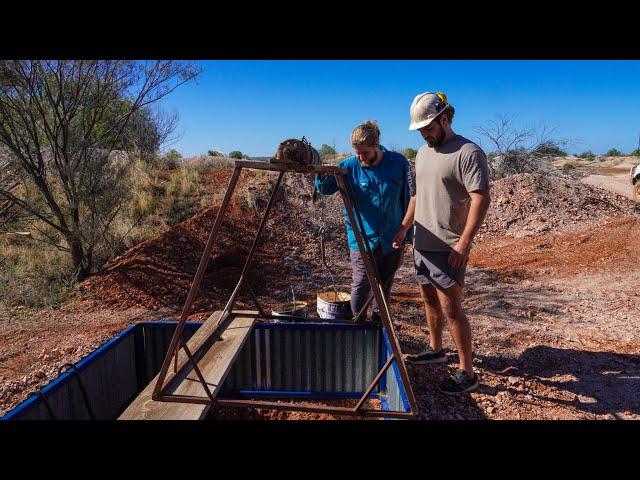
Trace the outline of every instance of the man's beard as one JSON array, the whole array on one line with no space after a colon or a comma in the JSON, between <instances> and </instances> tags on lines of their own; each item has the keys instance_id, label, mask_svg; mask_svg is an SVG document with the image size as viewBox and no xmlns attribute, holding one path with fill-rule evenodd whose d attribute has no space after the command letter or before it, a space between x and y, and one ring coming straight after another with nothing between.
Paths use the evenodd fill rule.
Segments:
<instances>
[{"instance_id":1,"label":"man's beard","mask_svg":"<svg viewBox=\"0 0 640 480\"><path fill-rule=\"evenodd\" d=\"M378 152L376 152L376 153L371 159L367 160L362 160L361 163L363 166L369 168L373 166L377 160L378 158Z\"/></svg>"},{"instance_id":2,"label":"man's beard","mask_svg":"<svg viewBox=\"0 0 640 480\"><path fill-rule=\"evenodd\" d=\"M436 147L440 145L444 139L446 135L444 131L445 130L441 128L438 135L431 141L429 138L425 139L426 140L428 145L432 148Z\"/></svg>"}]
</instances>

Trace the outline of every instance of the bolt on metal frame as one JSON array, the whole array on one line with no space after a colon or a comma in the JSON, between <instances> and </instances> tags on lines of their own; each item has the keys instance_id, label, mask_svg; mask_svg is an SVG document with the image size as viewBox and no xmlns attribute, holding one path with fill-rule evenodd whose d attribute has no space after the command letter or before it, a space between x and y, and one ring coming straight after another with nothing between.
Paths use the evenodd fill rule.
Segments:
<instances>
[{"instance_id":1,"label":"bolt on metal frame","mask_svg":"<svg viewBox=\"0 0 640 480\"><path fill-rule=\"evenodd\" d=\"M222 406L249 407L295 411L330 413L334 414L396 418L418 418L418 409L401 351L390 316L389 310L373 255L368 242L363 241L365 234L364 226L346 170L330 165L304 165L237 160L224 197L209 235L205 248L167 353L164 360L151 398L157 401L208 404L217 404ZM334 176L361 254L372 292L364 307L355 317L357 321L372 299L376 300L383 325L388 334L392 353L357 403L355 407L309 406L291 403L237 399L214 398L197 364L196 358L206 346L218 339L227 321L235 315L254 316L258 319L307 320L294 315L276 316L266 313L258 303L256 296L246 278L251 262L283 178L286 172L309 174L317 173ZM279 173L239 279L213 330L197 352L191 352L182 338L184 327L198 291L225 213L235 190L242 168L275 171ZM395 359L410 407L410 412L386 411L362 408L367 399ZM173 382L188 365L192 366L206 394L202 397L172 394L168 392ZM231 310L243 285L247 286L252 299L258 309L257 313ZM178 363L178 353L181 347L187 355ZM173 372L168 375L172 357L174 365Z\"/></svg>"}]
</instances>

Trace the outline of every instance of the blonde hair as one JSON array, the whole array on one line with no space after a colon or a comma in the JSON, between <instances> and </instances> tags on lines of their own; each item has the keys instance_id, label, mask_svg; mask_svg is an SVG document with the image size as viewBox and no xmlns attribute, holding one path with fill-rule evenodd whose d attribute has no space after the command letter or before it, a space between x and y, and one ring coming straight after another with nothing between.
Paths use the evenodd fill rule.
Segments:
<instances>
[{"instance_id":1,"label":"blonde hair","mask_svg":"<svg viewBox=\"0 0 640 480\"><path fill-rule=\"evenodd\" d=\"M368 120L357 126L353 131L351 135L351 142L352 146L364 145L371 146L379 144L380 134L378 123L372 120Z\"/></svg>"}]
</instances>

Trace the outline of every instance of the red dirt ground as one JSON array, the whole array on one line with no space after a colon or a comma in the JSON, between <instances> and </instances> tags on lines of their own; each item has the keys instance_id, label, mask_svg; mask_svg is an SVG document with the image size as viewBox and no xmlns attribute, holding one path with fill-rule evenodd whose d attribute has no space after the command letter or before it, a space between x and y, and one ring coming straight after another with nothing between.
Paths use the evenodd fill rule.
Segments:
<instances>
[{"instance_id":1,"label":"red dirt ground","mask_svg":"<svg viewBox=\"0 0 640 480\"><path fill-rule=\"evenodd\" d=\"M529 275L552 275L562 277L573 277L578 274L592 273L597 270L625 270L640 251L640 219L621 216L616 219L576 233L549 233L530 238L517 239L509 237L486 238L472 253L469 265L481 268L490 268L505 273L525 273Z\"/></svg>"}]
</instances>

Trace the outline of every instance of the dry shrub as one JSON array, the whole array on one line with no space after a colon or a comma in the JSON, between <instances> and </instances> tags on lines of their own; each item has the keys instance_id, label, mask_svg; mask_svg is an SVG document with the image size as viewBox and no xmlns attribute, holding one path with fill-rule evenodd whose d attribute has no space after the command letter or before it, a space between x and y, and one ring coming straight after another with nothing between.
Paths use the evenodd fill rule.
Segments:
<instances>
[{"instance_id":1,"label":"dry shrub","mask_svg":"<svg viewBox=\"0 0 640 480\"><path fill-rule=\"evenodd\" d=\"M168 230L170 226L185 220L202 208L200 203L201 197L200 176L194 167L184 167L176 171L164 172L147 163L136 161L124 181L130 197L129 201L112 220L100 243L96 245L93 254L94 272L99 272L107 262L139 243L160 235ZM64 244L58 233L35 218L29 223L11 230L30 230L35 238L0 235L0 305L37 307L45 305L60 305L75 282L74 270L64 249ZM55 243L62 247L56 250Z\"/></svg>"},{"instance_id":2,"label":"dry shrub","mask_svg":"<svg viewBox=\"0 0 640 480\"><path fill-rule=\"evenodd\" d=\"M66 253L38 242L32 239L24 238L17 240L9 240L5 238L0 238L0 305L9 306L41 307L47 305L57 307L64 301L75 283L75 278L71 264Z\"/></svg>"},{"instance_id":3,"label":"dry shrub","mask_svg":"<svg viewBox=\"0 0 640 480\"><path fill-rule=\"evenodd\" d=\"M193 168L182 168L177 172L170 175L166 190L167 197L179 197L197 194L199 191L199 182L200 180L198 172Z\"/></svg>"},{"instance_id":4,"label":"dry shrub","mask_svg":"<svg viewBox=\"0 0 640 480\"><path fill-rule=\"evenodd\" d=\"M235 159L229 157L211 156L203 156L191 157L183 159L184 165L188 168L192 168L199 173L202 173L214 169L227 169L235 167Z\"/></svg>"},{"instance_id":5,"label":"dry shrub","mask_svg":"<svg viewBox=\"0 0 640 480\"><path fill-rule=\"evenodd\" d=\"M164 204L164 214L166 215L168 223L171 225L181 222L196 213L199 207L198 196L200 192L200 178L198 172L193 168L184 168L170 176L166 189L166 198Z\"/></svg>"},{"instance_id":6,"label":"dry shrub","mask_svg":"<svg viewBox=\"0 0 640 480\"><path fill-rule=\"evenodd\" d=\"M487 156L488 163L491 179L495 180L520 173L541 173L550 171L551 160L555 157L566 155L562 148L572 143L570 139L558 139L552 138L554 131L543 125L535 127L521 129L516 127L513 117L498 115L496 119L491 121L485 126L476 127L475 132L489 140L491 151Z\"/></svg>"}]
</instances>

